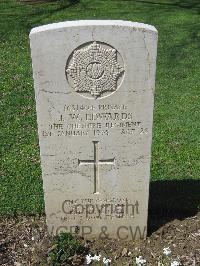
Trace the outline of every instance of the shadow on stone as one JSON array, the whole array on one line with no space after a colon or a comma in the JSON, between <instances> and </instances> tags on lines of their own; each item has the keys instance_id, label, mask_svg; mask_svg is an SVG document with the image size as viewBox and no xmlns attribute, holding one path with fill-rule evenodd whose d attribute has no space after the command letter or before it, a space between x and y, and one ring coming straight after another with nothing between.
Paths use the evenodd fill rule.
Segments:
<instances>
[{"instance_id":1,"label":"shadow on stone","mask_svg":"<svg viewBox=\"0 0 200 266\"><path fill-rule=\"evenodd\" d=\"M162 226L167 223L175 219L183 219L192 216L196 215L200 208L200 180L186 179L188 180L184 180L158 181L150 182L149 214L148 225L148 235L149 235Z\"/></svg>"}]
</instances>

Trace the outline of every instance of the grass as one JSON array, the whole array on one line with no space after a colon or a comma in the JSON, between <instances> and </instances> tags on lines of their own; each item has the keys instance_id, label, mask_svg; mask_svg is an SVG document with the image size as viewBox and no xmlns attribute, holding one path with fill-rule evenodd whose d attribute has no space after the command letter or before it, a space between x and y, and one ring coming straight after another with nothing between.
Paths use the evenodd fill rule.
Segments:
<instances>
[{"instance_id":1,"label":"grass","mask_svg":"<svg viewBox=\"0 0 200 266\"><path fill-rule=\"evenodd\" d=\"M200 4L198 0L87 0L75 1L64 5L64 0L55 2L34 5L22 3L12 0L0 0L0 47L1 51L0 56L1 95L0 99L1 107L0 115L2 126L0 133L1 149L0 192L0 215L7 215L44 213L44 207L38 143L35 106L29 42L28 35L31 29L36 26L59 21L83 19L121 19L142 22L154 25L158 29L159 37L155 102L152 163L151 172L152 181L162 182L169 181L177 183L176 193L180 194L178 205L184 197L186 189L182 189L182 184L186 184L188 180L196 180L194 185L197 190L194 196L191 188L191 195L187 194L189 205L193 196L195 208L200 204L200 198L197 194L200 187L199 170L199 158L200 152L198 147L199 129L199 107L200 63ZM165 201L167 197L173 198L169 190L169 195L164 195ZM160 193L161 198L164 193Z\"/></svg>"}]
</instances>

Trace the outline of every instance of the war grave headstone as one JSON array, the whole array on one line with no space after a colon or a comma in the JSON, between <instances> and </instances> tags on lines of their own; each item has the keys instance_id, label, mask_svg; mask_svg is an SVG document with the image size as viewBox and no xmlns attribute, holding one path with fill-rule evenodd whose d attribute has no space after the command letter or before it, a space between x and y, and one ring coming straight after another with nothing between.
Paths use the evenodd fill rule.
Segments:
<instances>
[{"instance_id":1,"label":"war grave headstone","mask_svg":"<svg viewBox=\"0 0 200 266\"><path fill-rule=\"evenodd\" d=\"M145 238L147 230L148 202L151 152L154 91L157 45L157 30L152 26L139 23L123 21L97 21L71 21L46 25L32 29L30 37L35 93L39 140L47 225L50 233L57 234L62 231L66 231L77 234L89 239L96 238L112 238L128 240L132 239Z\"/></svg>"}]
</instances>

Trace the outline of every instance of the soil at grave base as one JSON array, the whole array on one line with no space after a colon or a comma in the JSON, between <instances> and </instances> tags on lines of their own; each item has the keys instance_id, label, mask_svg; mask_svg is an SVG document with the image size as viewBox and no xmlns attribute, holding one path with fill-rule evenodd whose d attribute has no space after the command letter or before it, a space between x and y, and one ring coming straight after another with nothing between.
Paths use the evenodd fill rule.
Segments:
<instances>
[{"instance_id":1,"label":"soil at grave base","mask_svg":"<svg viewBox=\"0 0 200 266\"><path fill-rule=\"evenodd\" d=\"M181 221L175 220L166 224L153 233L145 240L134 242L133 241L127 242L115 240L107 240L85 241L81 239L82 243L90 249L89 254L101 254L103 256L112 260L111 265L134 265L135 257L141 255L146 259L148 265L157 266L159 261L163 258L163 247L170 247L172 253L171 258L174 259L178 257L183 265L200 266L200 212L197 215ZM48 253L52 246L52 238L48 235L45 223L45 217L34 216L34 217L0 218L0 265L10 266L14 265L18 266L23 265L36 265L48 265ZM74 256L71 260L71 265L83 265L81 256Z\"/></svg>"}]
</instances>

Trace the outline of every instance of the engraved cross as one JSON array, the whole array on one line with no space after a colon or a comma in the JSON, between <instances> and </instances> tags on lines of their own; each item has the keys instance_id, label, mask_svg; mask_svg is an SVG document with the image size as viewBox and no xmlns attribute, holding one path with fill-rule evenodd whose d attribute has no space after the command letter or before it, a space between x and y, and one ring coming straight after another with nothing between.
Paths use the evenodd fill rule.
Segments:
<instances>
[{"instance_id":1,"label":"engraved cross","mask_svg":"<svg viewBox=\"0 0 200 266\"><path fill-rule=\"evenodd\" d=\"M110 165L114 165L115 161L115 158L104 160L100 160L99 157L99 141L92 141L94 146L94 159L92 160L79 160L78 158L78 164L79 166L84 165L88 165L92 164L94 167L94 194L99 194L99 165L109 164Z\"/></svg>"}]
</instances>

